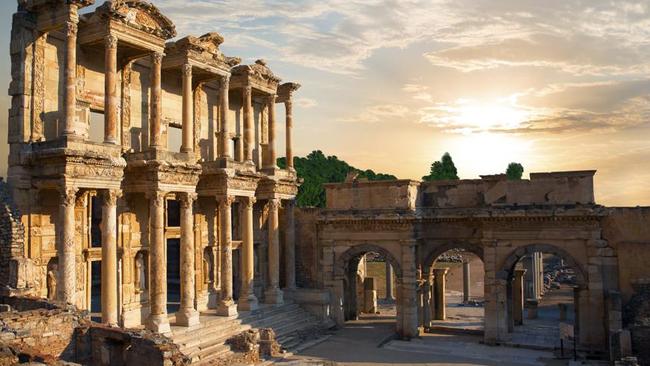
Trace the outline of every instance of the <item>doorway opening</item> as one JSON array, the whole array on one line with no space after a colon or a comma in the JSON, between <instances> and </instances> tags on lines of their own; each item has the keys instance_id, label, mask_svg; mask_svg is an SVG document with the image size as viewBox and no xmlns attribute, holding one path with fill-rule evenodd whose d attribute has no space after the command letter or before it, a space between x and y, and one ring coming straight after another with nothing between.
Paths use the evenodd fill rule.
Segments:
<instances>
[{"instance_id":1,"label":"doorway opening","mask_svg":"<svg viewBox=\"0 0 650 366\"><path fill-rule=\"evenodd\" d=\"M180 307L180 238L172 238L167 240L167 313L170 314L177 312Z\"/></svg>"}]
</instances>

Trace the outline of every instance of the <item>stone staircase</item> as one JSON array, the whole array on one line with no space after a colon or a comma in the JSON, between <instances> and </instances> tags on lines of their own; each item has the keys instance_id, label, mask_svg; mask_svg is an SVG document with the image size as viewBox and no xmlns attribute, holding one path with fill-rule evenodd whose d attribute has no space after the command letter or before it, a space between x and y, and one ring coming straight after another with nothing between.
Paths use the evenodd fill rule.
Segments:
<instances>
[{"instance_id":1,"label":"stone staircase","mask_svg":"<svg viewBox=\"0 0 650 366\"><path fill-rule=\"evenodd\" d=\"M254 328L272 328L275 332L278 343L287 351L292 351L307 339L310 334L316 334L325 327L320 320L296 304L292 303L287 303L278 306L272 305L261 305L259 309L252 312L240 312L237 317L227 317L217 316L211 313L201 313L199 326L189 328L177 326L172 326L172 339L180 348L181 352L191 359L193 365L209 365L213 361L231 356L233 352L225 342L229 338L242 332Z\"/></svg>"}]
</instances>

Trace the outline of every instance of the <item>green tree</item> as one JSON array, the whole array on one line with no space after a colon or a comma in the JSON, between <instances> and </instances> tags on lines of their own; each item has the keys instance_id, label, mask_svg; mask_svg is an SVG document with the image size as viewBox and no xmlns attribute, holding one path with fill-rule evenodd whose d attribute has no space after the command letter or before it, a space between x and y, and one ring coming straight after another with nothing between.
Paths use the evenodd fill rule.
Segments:
<instances>
[{"instance_id":1,"label":"green tree","mask_svg":"<svg viewBox=\"0 0 650 366\"><path fill-rule=\"evenodd\" d=\"M508 165L506 172L506 175L509 180L520 180L522 177L524 169L522 165L520 163L512 162Z\"/></svg>"},{"instance_id":2,"label":"green tree","mask_svg":"<svg viewBox=\"0 0 650 366\"><path fill-rule=\"evenodd\" d=\"M457 170L452 159L452 158L448 152L447 152L442 156L441 160L433 162L430 169L430 174L421 178L425 181L440 180L455 180L459 179L457 174Z\"/></svg>"},{"instance_id":3,"label":"green tree","mask_svg":"<svg viewBox=\"0 0 650 366\"><path fill-rule=\"evenodd\" d=\"M344 182L349 172L354 172L358 173L358 178L372 180L393 180L397 179L395 176L381 173L376 173L371 170L361 170L351 166L344 161L340 160L335 156L326 156L321 150L315 150L305 157L294 157L294 164L298 177L303 179L303 182L299 189L296 200L299 207L325 207L325 191L322 185L325 183L335 183ZM278 158L277 163L280 168L286 168L286 158Z\"/></svg>"}]
</instances>

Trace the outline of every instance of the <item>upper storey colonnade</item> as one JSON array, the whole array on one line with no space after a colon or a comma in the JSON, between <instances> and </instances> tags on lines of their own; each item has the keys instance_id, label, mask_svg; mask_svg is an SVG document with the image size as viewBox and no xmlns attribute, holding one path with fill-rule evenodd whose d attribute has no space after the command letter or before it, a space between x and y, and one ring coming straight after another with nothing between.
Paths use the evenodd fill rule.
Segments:
<instances>
[{"instance_id":1,"label":"upper storey colonnade","mask_svg":"<svg viewBox=\"0 0 650 366\"><path fill-rule=\"evenodd\" d=\"M224 40L218 33L208 33L199 37L187 36L174 41L168 41L177 36L174 24L151 4L140 0L108 1L90 13L80 15L79 10L92 4L95 0L21 0L20 9L35 14L34 39L33 56L44 60L36 66L43 70L23 70L32 74L32 83L44 84L47 95L38 96L29 114L22 116L22 124L10 134L10 143L38 142L67 139L121 146L122 153L137 153L153 149L187 154L189 160L212 161L222 159L252 163L259 169L275 167L277 139L276 103L284 103L286 110L286 156L292 156L292 94L300 86L295 83L282 83L261 59L250 65L242 65L239 58L226 56L218 48ZM103 138L93 140L98 134L98 118L103 118ZM57 68L48 68L49 55L58 62ZM58 48L55 55L50 55L49 43ZM292 159L288 159L288 167L292 168ZM53 90L46 88L52 82ZM180 148L175 147L180 139Z\"/></svg>"}]
</instances>

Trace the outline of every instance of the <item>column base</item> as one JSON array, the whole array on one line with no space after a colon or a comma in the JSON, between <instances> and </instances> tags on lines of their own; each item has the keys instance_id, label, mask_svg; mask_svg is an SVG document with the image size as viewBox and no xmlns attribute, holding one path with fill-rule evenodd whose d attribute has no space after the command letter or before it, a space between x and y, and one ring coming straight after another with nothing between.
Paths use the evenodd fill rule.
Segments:
<instances>
[{"instance_id":1,"label":"column base","mask_svg":"<svg viewBox=\"0 0 650 366\"><path fill-rule=\"evenodd\" d=\"M176 323L179 325L189 327L195 326L199 324L199 312L192 308L188 309L180 309L176 314Z\"/></svg>"},{"instance_id":2,"label":"column base","mask_svg":"<svg viewBox=\"0 0 650 366\"><path fill-rule=\"evenodd\" d=\"M270 288L265 291L265 303L270 304L282 304L284 303L283 298L283 291L278 288Z\"/></svg>"},{"instance_id":3,"label":"column base","mask_svg":"<svg viewBox=\"0 0 650 366\"><path fill-rule=\"evenodd\" d=\"M162 334L166 334L171 333L171 329L167 315L168 314L162 314L158 315L150 315L148 322L148 327L151 331L156 332Z\"/></svg>"},{"instance_id":4,"label":"column base","mask_svg":"<svg viewBox=\"0 0 650 366\"><path fill-rule=\"evenodd\" d=\"M259 305L257 297L253 294L251 294L246 297L240 297L239 302L237 308L240 311L252 311L258 309Z\"/></svg>"},{"instance_id":5,"label":"column base","mask_svg":"<svg viewBox=\"0 0 650 366\"><path fill-rule=\"evenodd\" d=\"M229 317L238 315L237 308L237 304L232 300L226 300L221 302L220 302L216 310L216 314L220 316L225 316Z\"/></svg>"}]
</instances>

